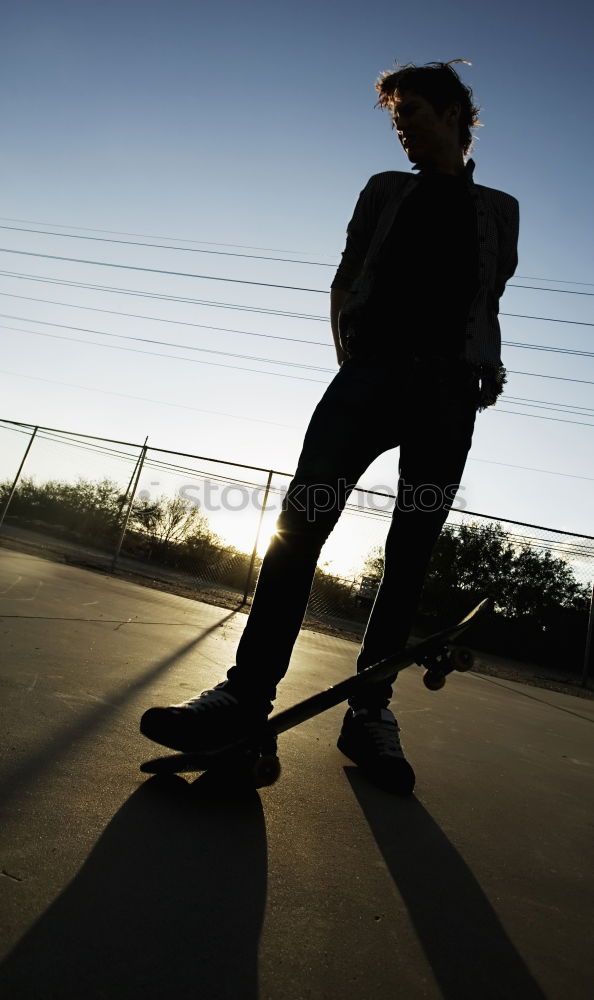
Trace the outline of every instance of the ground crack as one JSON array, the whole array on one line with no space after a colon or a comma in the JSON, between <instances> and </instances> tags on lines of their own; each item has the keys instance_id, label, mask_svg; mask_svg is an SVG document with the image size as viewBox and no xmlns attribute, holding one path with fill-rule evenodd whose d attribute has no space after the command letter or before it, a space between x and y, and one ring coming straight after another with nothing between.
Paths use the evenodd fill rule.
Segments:
<instances>
[{"instance_id":1,"label":"ground crack","mask_svg":"<svg viewBox=\"0 0 594 1000\"><path fill-rule=\"evenodd\" d=\"M17 882L21 882L24 880L23 879L8 872L4 869L0 870L0 875L1 875Z\"/></svg>"}]
</instances>

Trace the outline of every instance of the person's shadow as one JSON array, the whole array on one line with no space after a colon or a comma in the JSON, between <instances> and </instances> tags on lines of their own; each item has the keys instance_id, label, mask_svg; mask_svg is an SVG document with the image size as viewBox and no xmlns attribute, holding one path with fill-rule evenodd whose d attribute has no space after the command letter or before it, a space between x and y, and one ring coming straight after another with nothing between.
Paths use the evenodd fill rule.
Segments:
<instances>
[{"instance_id":1,"label":"person's shadow","mask_svg":"<svg viewBox=\"0 0 594 1000\"><path fill-rule=\"evenodd\" d=\"M0 969L0 994L21 1000L78 1000L82 997L127 1000L136 997L148 1000L203 998L210 1000L254 1000L258 997L257 952L266 898L267 852L264 816L257 792L238 793L225 788L213 775L203 775L190 785L180 777L153 778L140 787L113 818L76 877L10 953Z\"/></svg>"},{"instance_id":2,"label":"person's shadow","mask_svg":"<svg viewBox=\"0 0 594 1000\"><path fill-rule=\"evenodd\" d=\"M480 885L459 853L416 797L402 801L371 786L355 767L346 766L345 772L403 901L444 1000L500 1000L505 997L526 1000L545 1000L545 996L509 937Z\"/></svg>"}]
</instances>

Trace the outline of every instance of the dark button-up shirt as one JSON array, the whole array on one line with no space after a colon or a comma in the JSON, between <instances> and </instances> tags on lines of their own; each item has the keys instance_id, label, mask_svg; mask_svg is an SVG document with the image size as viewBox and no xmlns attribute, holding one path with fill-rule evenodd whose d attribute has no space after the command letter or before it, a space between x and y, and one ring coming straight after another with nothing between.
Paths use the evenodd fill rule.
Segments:
<instances>
[{"instance_id":1,"label":"dark button-up shirt","mask_svg":"<svg viewBox=\"0 0 594 1000\"><path fill-rule=\"evenodd\" d=\"M519 208L517 200L506 193L473 183L474 162L470 159L466 165L463 181L470 197L476 222L476 234L478 249L478 281L465 320L461 357L478 372L481 382L481 407L493 404L505 383L505 371L501 362L501 336L498 318L499 300L507 282L517 268L517 245L519 222ZM352 218L348 225L346 247L331 287L351 292L339 316L341 341L347 354L352 354L348 342L362 335L356 324L377 291L377 278L385 258L386 240L398 239L398 219L407 198L420 187L422 176L396 171L389 171L372 176L360 195ZM435 290L427 278L426 296L431 299ZM397 316L397 302L393 313Z\"/></svg>"}]
</instances>

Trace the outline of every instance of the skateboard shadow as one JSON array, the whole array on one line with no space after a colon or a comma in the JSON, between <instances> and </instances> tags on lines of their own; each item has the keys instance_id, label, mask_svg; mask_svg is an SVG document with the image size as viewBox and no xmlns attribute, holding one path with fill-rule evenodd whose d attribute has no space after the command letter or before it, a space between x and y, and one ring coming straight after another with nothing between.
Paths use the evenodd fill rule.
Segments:
<instances>
[{"instance_id":1,"label":"skateboard shadow","mask_svg":"<svg viewBox=\"0 0 594 1000\"><path fill-rule=\"evenodd\" d=\"M498 1000L503 997L520 997L524 1000L547 1000L509 937L480 885L461 856L417 798L397 799L371 786L355 767L345 767L345 772L367 820L389 871L408 911L419 940L445 1000L463 1000L477 997Z\"/></svg>"},{"instance_id":2,"label":"skateboard shadow","mask_svg":"<svg viewBox=\"0 0 594 1000\"><path fill-rule=\"evenodd\" d=\"M78 874L8 956L0 968L0 994L24 1000L79 1000L84 997L114 1000L147 1000L211 998L219 1000L254 1000L258 997L257 952L266 896L267 852L263 811L257 792L232 796L205 775L190 785L179 777L153 778L139 788L110 822Z\"/></svg>"}]
</instances>

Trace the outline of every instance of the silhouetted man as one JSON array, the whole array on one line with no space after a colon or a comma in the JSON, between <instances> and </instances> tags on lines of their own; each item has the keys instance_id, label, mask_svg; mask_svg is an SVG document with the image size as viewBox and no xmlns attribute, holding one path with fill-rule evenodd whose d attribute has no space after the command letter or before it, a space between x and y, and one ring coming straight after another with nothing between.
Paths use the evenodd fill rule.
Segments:
<instances>
[{"instance_id":1,"label":"silhouetted man","mask_svg":"<svg viewBox=\"0 0 594 1000\"><path fill-rule=\"evenodd\" d=\"M499 299L517 264L518 202L508 194L473 183L474 161L467 160L478 115L470 89L463 84L451 63L432 63L422 67L408 66L383 73L376 85L379 106L389 111L404 151L418 174L390 170L371 177L359 198L347 230L347 242L331 290L331 322L340 369L312 415L295 475L261 568L251 610L232 666L223 682L182 705L149 709L142 718L141 731L153 740L178 750L210 749L228 743L269 712L301 626L319 554L360 476L381 453L399 446L399 483L394 513L386 542L384 571L356 665L360 670L406 645L431 554L459 485L470 446L477 411L495 403L506 379L500 356ZM398 725L390 709L391 682L369 684L350 700L337 746L378 785L402 795L411 794L416 776L401 747Z\"/></svg>"}]
</instances>

